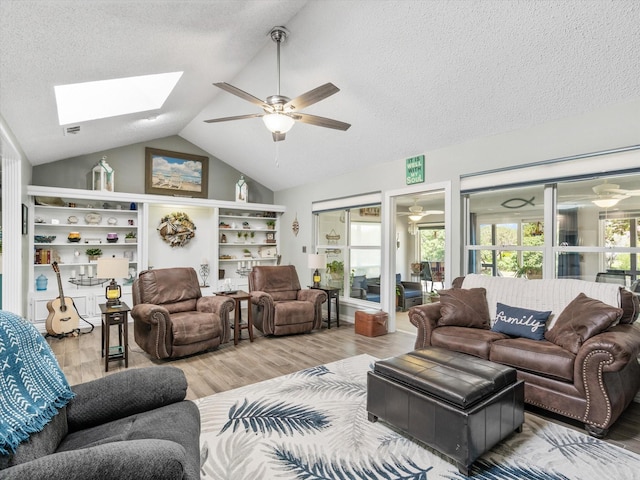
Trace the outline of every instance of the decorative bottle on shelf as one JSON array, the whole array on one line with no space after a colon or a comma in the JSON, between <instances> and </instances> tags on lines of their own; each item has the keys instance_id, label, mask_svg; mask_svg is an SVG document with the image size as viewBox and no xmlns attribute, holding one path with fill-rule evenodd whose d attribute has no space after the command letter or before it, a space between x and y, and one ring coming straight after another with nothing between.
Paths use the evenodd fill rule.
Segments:
<instances>
[{"instance_id":1,"label":"decorative bottle on shelf","mask_svg":"<svg viewBox=\"0 0 640 480\"><path fill-rule=\"evenodd\" d=\"M41 274L37 277L36 282L36 290L39 291L43 291L47 290L48 281L47 277L43 274Z\"/></svg>"}]
</instances>

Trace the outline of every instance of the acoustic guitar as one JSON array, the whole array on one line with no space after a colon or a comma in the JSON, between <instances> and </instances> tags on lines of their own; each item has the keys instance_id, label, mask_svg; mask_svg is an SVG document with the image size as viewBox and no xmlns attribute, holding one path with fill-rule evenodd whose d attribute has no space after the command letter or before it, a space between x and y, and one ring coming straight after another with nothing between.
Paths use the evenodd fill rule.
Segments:
<instances>
[{"instance_id":1,"label":"acoustic guitar","mask_svg":"<svg viewBox=\"0 0 640 480\"><path fill-rule=\"evenodd\" d=\"M46 322L46 329L49 334L57 336L68 334L78 330L80 317L73 302L72 298L64 296L62 286L59 268L57 262L53 262L52 267L56 274L59 292L59 296L55 299L48 302L46 306L49 312Z\"/></svg>"}]
</instances>

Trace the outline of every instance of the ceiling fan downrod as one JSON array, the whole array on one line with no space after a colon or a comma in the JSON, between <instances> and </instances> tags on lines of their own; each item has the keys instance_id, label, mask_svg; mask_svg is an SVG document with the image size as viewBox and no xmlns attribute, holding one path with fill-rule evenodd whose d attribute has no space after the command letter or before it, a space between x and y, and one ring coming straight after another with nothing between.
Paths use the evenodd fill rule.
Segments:
<instances>
[{"instance_id":1,"label":"ceiling fan downrod","mask_svg":"<svg viewBox=\"0 0 640 480\"><path fill-rule=\"evenodd\" d=\"M281 26L278 26L273 28L270 32L270 36L272 40L276 43L277 47L277 96L280 96L280 44L285 40L289 33L286 28Z\"/></svg>"}]
</instances>

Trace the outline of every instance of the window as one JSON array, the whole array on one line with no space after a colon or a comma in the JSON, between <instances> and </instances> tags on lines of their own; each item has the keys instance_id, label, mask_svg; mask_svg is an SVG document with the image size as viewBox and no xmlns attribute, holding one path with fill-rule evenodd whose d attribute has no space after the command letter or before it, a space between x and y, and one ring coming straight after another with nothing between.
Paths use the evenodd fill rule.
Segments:
<instances>
[{"instance_id":1,"label":"window","mask_svg":"<svg viewBox=\"0 0 640 480\"><path fill-rule=\"evenodd\" d=\"M327 267L323 283L340 289L341 296L372 302L380 302L381 246L382 236L380 204L370 204L349 208L316 212L316 251L327 255Z\"/></svg>"},{"instance_id":2,"label":"window","mask_svg":"<svg viewBox=\"0 0 640 480\"><path fill-rule=\"evenodd\" d=\"M514 188L494 189L470 193L464 196L467 222L465 248L468 261L467 272L499 276L525 276L529 278L539 278L546 267L545 277L570 278L611 282L627 285L640 278L638 259L640 252L640 190L633 188L640 185L640 172L625 174L593 176L587 179L565 179ZM550 226L545 225L545 217L552 220Z\"/></svg>"},{"instance_id":3,"label":"window","mask_svg":"<svg viewBox=\"0 0 640 480\"><path fill-rule=\"evenodd\" d=\"M536 278L542 275L544 255L544 186L525 187L527 188L495 190L467 195L467 202L469 215L468 230L469 241L467 243L468 269L469 273L481 273L485 275Z\"/></svg>"},{"instance_id":4,"label":"window","mask_svg":"<svg viewBox=\"0 0 640 480\"><path fill-rule=\"evenodd\" d=\"M640 251L638 240L638 226L640 219L640 191L633 189L640 183L640 174L605 176L584 180L557 182L557 201L556 215L558 219L558 233L556 241L556 264L558 278L579 278L587 280L609 281L629 285L639 277L638 258Z\"/></svg>"}]
</instances>

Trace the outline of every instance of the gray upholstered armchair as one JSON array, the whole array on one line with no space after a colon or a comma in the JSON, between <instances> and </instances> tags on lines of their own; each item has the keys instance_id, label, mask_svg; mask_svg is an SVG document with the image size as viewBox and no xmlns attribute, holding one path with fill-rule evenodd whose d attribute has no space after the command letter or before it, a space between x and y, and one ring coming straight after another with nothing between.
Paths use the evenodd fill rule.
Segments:
<instances>
[{"instance_id":1,"label":"gray upholstered armchair","mask_svg":"<svg viewBox=\"0 0 640 480\"><path fill-rule=\"evenodd\" d=\"M302 289L294 266L254 266L249 275L249 286L251 297L253 322L255 327L262 331L266 335L283 335L299 333L307 333L322 326L322 305L327 299L326 292L316 289Z\"/></svg>"},{"instance_id":2,"label":"gray upholstered armchair","mask_svg":"<svg viewBox=\"0 0 640 480\"><path fill-rule=\"evenodd\" d=\"M199 455L200 414L194 402L184 401L188 383L183 372L175 367L161 366L140 369L129 369L89 382L71 387L76 396L38 433L34 433L19 445L14 453L0 456L0 478L10 480L44 479L53 480L74 480L99 479L103 480L180 479L199 479L200 460Z\"/></svg>"},{"instance_id":3,"label":"gray upholstered armchair","mask_svg":"<svg viewBox=\"0 0 640 480\"><path fill-rule=\"evenodd\" d=\"M235 308L235 302L228 297L218 296L202 296L196 272L193 268L168 268L143 271L134 282L132 288L134 304L131 314L134 320L134 337L137 344L147 353L158 359L182 357L216 347L230 339L229 312Z\"/></svg>"}]
</instances>

